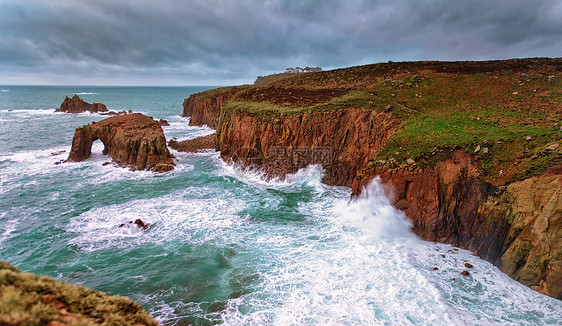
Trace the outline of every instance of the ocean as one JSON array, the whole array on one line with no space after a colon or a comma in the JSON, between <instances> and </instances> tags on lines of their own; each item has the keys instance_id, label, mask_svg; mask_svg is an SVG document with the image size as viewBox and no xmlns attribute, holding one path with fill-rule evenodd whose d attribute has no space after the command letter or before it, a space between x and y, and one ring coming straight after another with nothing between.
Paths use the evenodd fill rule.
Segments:
<instances>
[{"instance_id":1,"label":"ocean","mask_svg":"<svg viewBox=\"0 0 562 326\"><path fill-rule=\"evenodd\" d=\"M176 170L162 174L131 170L103 163L111 160L102 154L103 146L99 141L94 144L92 157L84 162L54 164L67 158L75 128L105 118L96 114L54 113L65 97L77 94L87 102L102 102L112 111L130 110L169 121L170 126L163 127L167 138L189 139L213 133L209 127L189 127L189 119L181 117L183 99L208 87L79 87L0 86L0 260L8 261L24 271L51 276L61 281L78 284L109 293L127 296L139 303L163 325L551 325L562 324L562 302L531 290L466 250L420 240L411 231L408 219L390 204L377 180L373 180L360 198L350 202L351 188L328 186L320 182L324 171L318 166L310 166L283 180L267 180L258 172L245 170L223 162L215 151L193 154L171 151L176 158ZM139 218L152 225L143 233L117 226ZM460 275L463 270L469 270L470 276Z\"/></svg>"}]
</instances>

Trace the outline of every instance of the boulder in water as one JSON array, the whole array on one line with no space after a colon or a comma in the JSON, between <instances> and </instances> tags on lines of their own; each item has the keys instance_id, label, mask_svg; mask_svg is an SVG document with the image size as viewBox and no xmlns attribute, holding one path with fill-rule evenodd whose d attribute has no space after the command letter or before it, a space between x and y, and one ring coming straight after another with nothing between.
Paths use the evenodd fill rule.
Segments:
<instances>
[{"instance_id":1,"label":"boulder in water","mask_svg":"<svg viewBox=\"0 0 562 326\"><path fill-rule=\"evenodd\" d=\"M127 223L123 223L119 225L119 228L127 228L131 230L131 231L140 230L147 230L150 226L150 224L146 223L144 223L141 219L137 219L134 221L128 221Z\"/></svg>"}]
</instances>

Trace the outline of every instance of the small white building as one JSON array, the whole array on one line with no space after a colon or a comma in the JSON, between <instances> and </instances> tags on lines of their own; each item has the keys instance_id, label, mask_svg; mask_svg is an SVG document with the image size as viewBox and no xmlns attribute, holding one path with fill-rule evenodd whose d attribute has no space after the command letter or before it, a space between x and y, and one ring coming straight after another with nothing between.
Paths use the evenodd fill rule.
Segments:
<instances>
[{"instance_id":1,"label":"small white building","mask_svg":"<svg viewBox=\"0 0 562 326\"><path fill-rule=\"evenodd\" d=\"M323 70L319 67L308 67L304 68L298 67L294 68L290 67L291 68L287 68L285 72L288 73L301 73L316 72L320 72Z\"/></svg>"}]
</instances>

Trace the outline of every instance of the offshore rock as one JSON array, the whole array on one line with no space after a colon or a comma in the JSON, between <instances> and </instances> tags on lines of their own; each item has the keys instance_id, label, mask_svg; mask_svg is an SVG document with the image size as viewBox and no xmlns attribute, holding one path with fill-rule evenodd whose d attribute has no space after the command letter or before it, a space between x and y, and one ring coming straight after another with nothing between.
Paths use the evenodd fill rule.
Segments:
<instances>
[{"instance_id":1,"label":"offshore rock","mask_svg":"<svg viewBox=\"0 0 562 326\"><path fill-rule=\"evenodd\" d=\"M174 169L173 156L169 153L163 131L159 123L151 118L137 113L107 118L99 122L86 125L75 130L71 151L67 161L72 162L80 162L90 157L92 144L96 140L101 140L105 146L103 153L110 156L116 164L127 166L134 170L149 170L157 172L165 172Z\"/></svg>"},{"instance_id":2,"label":"offshore rock","mask_svg":"<svg viewBox=\"0 0 562 326\"><path fill-rule=\"evenodd\" d=\"M77 113L86 112L96 113L101 112L108 112L107 108L104 104L100 103L96 103L90 104L81 99L78 95L74 95L72 98L66 97L62 103L59 109L56 110L56 112Z\"/></svg>"},{"instance_id":3,"label":"offshore rock","mask_svg":"<svg viewBox=\"0 0 562 326\"><path fill-rule=\"evenodd\" d=\"M169 141L168 146L171 148L181 152L194 153L203 151L208 150L215 150L217 146L216 134L215 133L205 136L198 137L193 139L186 140L178 142L177 140L173 139Z\"/></svg>"}]
</instances>

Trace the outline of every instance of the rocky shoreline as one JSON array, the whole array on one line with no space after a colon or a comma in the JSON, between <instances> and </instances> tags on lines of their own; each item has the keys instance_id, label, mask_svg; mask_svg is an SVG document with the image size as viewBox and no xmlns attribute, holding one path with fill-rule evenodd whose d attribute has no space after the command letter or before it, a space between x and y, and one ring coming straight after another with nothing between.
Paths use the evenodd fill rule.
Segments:
<instances>
[{"instance_id":1,"label":"rocky shoreline","mask_svg":"<svg viewBox=\"0 0 562 326\"><path fill-rule=\"evenodd\" d=\"M190 125L207 125L217 130L217 146L222 158L263 170L270 176L283 176L309 164L321 164L328 173L323 181L331 185L351 186L355 195L359 194L368 181L377 176L381 176L396 207L404 211L414 224L413 231L425 240L449 243L471 251L496 265L509 276L541 292L562 300L562 187L560 139L555 132L541 138L541 143L526 134L517 135L527 125L545 124L555 115L554 129L558 127L562 106L552 94L552 81L562 79L562 59L528 59L482 62L438 63L393 63L351 68L293 77L259 86L232 87L194 94L185 100L183 115L191 117ZM399 140L406 144L412 139L397 137L403 134L407 123L428 115L429 119L441 116L451 117L439 122L450 128L460 119L465 129L472 124L478 128L492 128L491 137L503 130L512 130L506 140L498 139L496 148L485 146L485 152L473 150L479 143L461 142L461 134L433 150L425 151L413 145L395 145ZM348 90L348 95L338 95L328 99L320 98L314 90L330 88ZM532 104L545 117L535 122L520 109ZM514 121L497 114L503 110L511 110L526 120ZM483 112L482 104L500 106ZM428 129L429 134L420 134L429 141L434 129ZM517 146L522 146L525 156L516 154ZM529 95L523 96L522 86L529 87ZM480 115L486 116L486 125L482 126ZM424 113L427 105L433 105L432 111ZM464 112L460 118L456 116L456 111ZM497 88L484 88L489 83Z\"/></svg>"}]
</instances>

